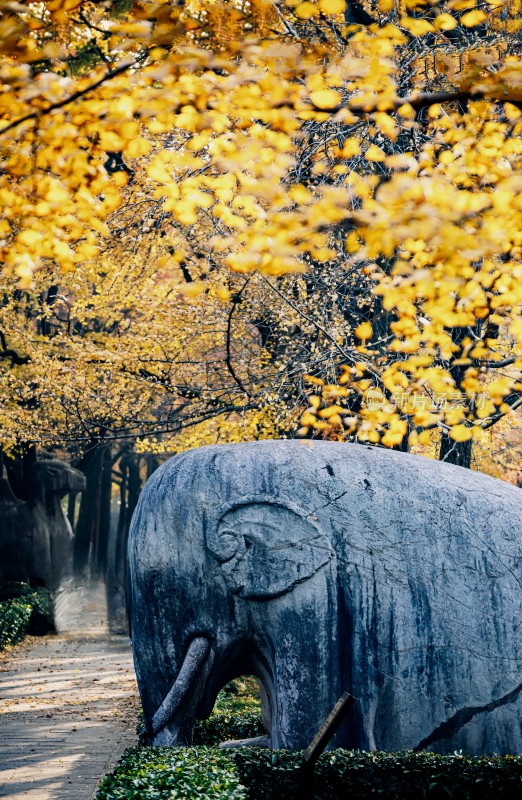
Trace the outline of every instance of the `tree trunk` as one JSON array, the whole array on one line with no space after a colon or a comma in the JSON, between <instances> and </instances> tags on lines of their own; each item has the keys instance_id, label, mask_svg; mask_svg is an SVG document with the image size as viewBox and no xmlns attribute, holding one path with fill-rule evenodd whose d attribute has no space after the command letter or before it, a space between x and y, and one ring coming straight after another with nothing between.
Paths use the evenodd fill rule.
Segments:
<instances>
[{"instance_id":1,"label":"tree trunk","mask_svg":"<svg viewBox=\"0 0 522 800\"><path fill-rule=\"evenodd\" d=\"M114 545L111 551L107 573L108 579L107 583L108 601L111 631L121 633L126 632L127 617L125 613L125 606L128 611L127 561L127 547L128 533L133 512L136 506L141 489L140 466L140 457L133 452L129 452L121 457L119 464L121 474L120 495L120 507L117 528ZM156 461L153 456L151 461L147 460L147 473L153 472L157 465Z\"/></svg>"},{"instance_id":2,"label":"tree trunk","mask_svg":"<svg viewBox=\"0 0 522 800\"><path fill-rule=\"evenodd\" d=\"M139 464L139 456L130 452L122 461L121 467L122 471L122 489L121 493L122 503L120 510L116 556L117 558L116 569L119 573L126 600L126 606L128 606L127 563L127 549L128 535L132 516L139 498L141 487Z\"/></svg>"},{"instance_id":3,"label":"tree trunk","mask_svg":"<svg viewBox=\"0 0 522 800\"><path fill-rule=\"evenodd\" d=\"M442 432L438 459L443 461L467 468L471 468L471 462L473 447L473 439L463 442L458 442L450 438L447 434ZM465 377L467 366L459 364L455 365L451 364L449 371L457 390L461 391L461 384ZM451 334L453 342L460 347L464 339L468 336L468 332L466 328L458 327L451 329Z\"/></svg>"},{"instance_id":4,"label":"tree trunk","mask_svg":"<svg viewBox=\"0 0 522 800\"><path fill-rule=\"evenodd\" d=\"M439 453L439 460L443 461L467 468L471 468L472 446L472 440L461 442L456 442L447 435L443 433L441 439Z\"/></svg>"},{"instance_id":5,"label":"tree trunk","mask_svg":"<svg viewBox=\"0 0 522 800\"><path fill-rule=\"evenodd\" d=\"M107 552L110 534L111 510L112 480L112 453L110 445L104 449L102 461L101 486L100 495L100 514L96 542L97 544L95 561L98 574L102 575L105 574L107 565Z\"/></svg>"},{"instance_id":6,"label":"tree trunk","mask_svg":"<svg viewBox=\"0 0 522 800\"><path fill-rule=\"evenodd\" d=\"M34 493L32 473L32 468L37 459L36 448L34 445L22 445L13 457L4 457L4 463L11 488L16 497L23 501L27 501L31 499Z\"/></svg>"},{"instance_id":7,"label":"tree trunk","mask_svg":"<svg viewBox=\"0 0 522 800\"><path fill-rule=\"evenodd\" d=\"M74 549L74 571L77 576L84 577L91 577L91 570L100 518L102 465L103 461L104 448L96 444L80 461L77 466L86 476L86 489L82 494L75 534Z\"/></svg>"},{"instance_id":8,"label":"tree trunk","mask_svg":"<svg viewBox=\"0 0 522 800\"><path fill-rule=\"evenodd\" d=\"M155 471L160 465L159 459L156 455L152 454L147 454L146 458L147 476L147 481Z\"/></svg>"},{"instance_id":9,"label":"tree trunk","mask_svg":"<svg viewBox=\"0 0 522 800\"><path fill-rule=\"evenodd\" d=\"M128 456L129 469L128 486L127 517L127 534L133 514L137 504L141 490L140 463L140 457L133 453Z\"/></svg>"}]
</instances>

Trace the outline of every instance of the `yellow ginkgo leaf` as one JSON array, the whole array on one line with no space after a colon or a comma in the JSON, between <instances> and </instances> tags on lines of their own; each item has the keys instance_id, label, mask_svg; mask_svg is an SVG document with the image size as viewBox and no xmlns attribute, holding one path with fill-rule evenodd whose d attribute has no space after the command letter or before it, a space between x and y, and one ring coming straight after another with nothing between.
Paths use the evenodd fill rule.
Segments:
<instances>
[{"instance_id":1,"label":"yellow ginkgo leaf","mask_svg":"<svg viewBox=\"0 0 522 800\"><path fill-rule=\"evenodd\" d=\"M329 423L325 421L315 420L312 426L314 429L319 430L325 430L329 428Z\"/></svg>"},{"instance_id":2,"label":"yellow ginkgo leaf","mask_svg":"<svg viewBox=\"0 0 522 800\"><path fill-rule=\"evenodd\" d=\"M216 295L221 302L226 303L230 300L231 294L229 290L224 287L219 286L215 288Z\"/></svg>"},{"instance_id":3,"label":"yellow ginkgo leaf","mask_svg":"<svg viewBox=\"0 0 522 800\"><path fill-rule=\"evenodd\" d=\"M47 6L50 11L54 11L59 10L68 11L72 10L76 8L80 5L82 0L49 0Z\"/></svg>"},{"instance_id":4,"label":"yellow ginkgo leaf","mask_svg":"<svg viewBox=\"0 0 522 800\"><path fill-rule=\"evenodd\" d=\"M384 152L381 148L374 144L372 144L367 150L365 154L364 154L367 161L376 162L380 162L384 161L386 157Z\"/></svg>"},{"instance_id":5,"label":"yellow ginkgo leaf","mask_svg":"<svg viewBox=\"0 0 522 800\"><path fill-rule=\"evenodd\" d=\"M520 109L516 106L510 103L504 103L504 114L508 120L512 121L519 118L522 113Z\"/></svg>"},{"instance_id":6,"label":"yellow ginkgo leaf","mask_svg":"<svg viewBox=\"0 0 522 800\"><path fill-rule=\"evenodd\" d=\"M345 0L319 0L319 8L321 12L332 15L339 14L344 12L346 8L346 4Z\"/></svg>"},{"instance_id":7,"label":"yellow ginkgo leaf","mask_svg":"<svg viewBox=\"0 0 522 800\"><path fill-rule=\"evenodd\" d=\"M324 386L324 380L315 377L308 374L305 374L303 377L305 380L313 384L321 386Z\"/></svg>"},{"instance_id":8,"label":"yellow ginkgo leaf","mask_svg":"<svg viewBox=\"0 0 522 800\"><path fill-rule=\"evenodd\" d=\"M424 430L419 434L418 438L419 444L421 444L425 446L427 446L431 444L431 431L429 430Z\"/></svg>"},{"instance_id":9,"label":"yellow ginkgo leaf","mask_svg":"<svg viewBox=\"0 0 522 800\"><path fill-rule=\"evenodd\" d=\"M146 170L148 177L155 181L159 183L167 184L171 182L172 178L171 176L163 164L156 158L147 165Z\"/></svg>"},{"instance_id":10,"label":"yellow ginkgo leaf","mask_svg":"<svg viewBox=\"0 0 522 800\"><path fill-rule=\"evenodd\" d=\"M382 444L387 447L393 447L399 445L407 434L408 430L408 424L406 421L395 418L393 418L390 423L389 430L384 435L381 440Z\"/></svg>"},{"instance_id":11,"label":"yellow ginkgo leaf","mask_svg":"<svg viewBox=\"0 0 522 800\"><path fill-rule=\"evenodd\" d=\"M183 296L187 298L194 298L199 296L206 290L207 286L206 282L202 281L194 281L183 285L184 286L180 287L180 291Z\"/></svg>"},{"instance_id":12,"label":"yellow ginkgo leaf","mask_svg":"<svg viewBox=\"0 0 522 800\"><path fill-rule=\"evenodd\" d=\"M18 234L18 241L22 242L26 246L32 249L40 243L43 237L41 233L37 231L31 230L25 230Z\"/></svg>"},{"instance_id":13,"label":"yellow ginkgo leaf","mask_svg":"<svg viewBox=\"0 0 522 800\"><path fill-rule=\"evenodd\" d=\"M115 184L119 187L124 187L128 184L129 180L129 175L125 172L120 171L113 174L112 178Z\"/></svg>"},{"instance_id":14,"label":"yellow ginkgo leaf","mask_svg":"<svg viewBox=\"0 0 522 800\"><path fill-rule=\"evenodd\" d=\"M468 10L474 8L477 4L477 0L451 0L450 7L453 10L461 11Z\"/></svg>"},{"instance_id":15,"label":"yellow ginkgo leaf","mask_svg":"<svg viewBox=\"0 0 522 800\"><path fill-rule=\"evenodd\" d=\"M46 193L45 197L49 204L61 204L69 200L69 196L65 189L56 182L54 182Z\"/></svg>"},{"instance_id":16,"label":"yellow ginkgo leaf","mask_svg":"<svg viewBox=\"0 0 522 800\"><path fill-rule=\"evenodd\" d=\"M297 204L304 205L310 203L313 199L313 195L309 192L307 188L301 184L292 187L289 191L289 195Z\"/></svg>"},{"instance_id":17,"label":"yellow ginkgo leaf","mask_svg":"<svg viewBox=\"0 0 522 800\"><path fill-rule=\"evenodd\" d=\"M360 152L360 141L355 137L350 137L345 141L341 150L339 154L342 158L350 158L359 154Z\"/></svg>"},{"instance_id":18,"label":"yellow ginkgo leaf","mask_svg":"<svg viewBox=\"0 0 522 800\"><path fill-rule=\"evenodd\" d=\"M328 419L345 411L341 406L337 405L333 405L318 412L321 418Z\"/></svg>"},{"instance_id":19,"label":"yellow ginkgo leaf","mask_svg":"<svg viewBox=\"0 0 522 800\"><path fill-rule=\"evenodd\" d=\"M316 418L314 414L307 410L303 414L301 418L301 425L305 426L312 425L316 422Z\"/></svg>"},{"instance_id":20,"label":"yellow ginkgo leaf","mask_svg":"<svg viewBox=\"0 0 522 800\"><path fill-rule=\"evenodd\" d=\"M341 98L338 92L330 89L321 89L310 93L310 99L313 105L322 110L331 110L337 108L340 104Z\"/></svg>"},{"instance_id":21,"label":"yellow ginkgo leaf","mask_svg":"<svg viewBox=\"0 0 522 800\"><path fill-rule=\"evenodd\" d=\"M371 338L372 334L372 326L370 322L366 321L358 326L355 330L355 334L357 338L363 340L367 340Z\"/></svg>"},{"instance_id":22,"label":"yellow ginkgo leaf","mask_svg":"<svg viewBox=\"0 0 522 800\"><path fill-rule=\"evenodd\" d=\"M429 426L437 422L438 417L435 415L430 413L430 411L423 409L418 409L415 413L413 417L413 421L415 425L423 427L424 426Z\"/></svg>"},{"instance_id":23,"label":"yellow ginkgo leaf","mask_svg":"<svg viewBox=\"0 0 522 800\"><path fill-rule=\"evenodd\" d=\"M153 28L153 22L146 20L138 20L140 21L121 23L113 23L111 27L111 31L117 34L134 38L142 38L149 39Z\"/></svg>"},{"instance_id":24,"label":"yellow ginkgo leaf","mask_svg":"<svg viewBox=\"0 0 522 800\"><path fill-rule=\"evenodd\" d=\"M310 2L303 2L298 5L295 10L295 15L301 19L309 19L315 16L318 16L320 12L314 4Z\"/></svg>"},{"instance_id":25,"label":"yellow ginkgo leaf","mask_svg":"<svg viewBox=\"0 0 522 800\"><path fill-rule=\"evenodd\" d=\"M453 30L457 26L457 22L454 17L447 13L444 13L437 16L433 21L434 27L438 30L446 31Z\"/></svg>"},{"instance_id":26,"label":"yellow ginkgo leaf","mask_svg":"<svg viewBox=\"0 0 522 800\"><path fill-rule=\"evenodd\" d=\"M460 423L465 416L465 409L460 406L454 408L450 408L446 413L445 418L446 425L454 426Z\"/></svg>"},{"instance_id":27,"label":"yellow ginkgo leaf","mask_svg":"<svg viewBox=\"0 0 522 800\"><path fill-rule=\"evenodd\" d=\"M483 10L475 9L463 15L460 21L463 26L469 27L473 27L482 23L487 20L487 15Z\"/></svg>"},{"instance_id":28,"label":"yellow ginkgo leaf","mask_svg":"<svg viewBox=\"0 0 522 800\"><path fill-rule=\"evenodd\" d=\"M414 119L416 113L413 107L408 103L402 105L397 109L397 113L401 116L406 119Z\"/></svg>"},{"instance_id":29,"label":"yellow ginkgo leaf","mask_svg":"<svg viewBox=\"0 0 522 800\"><path fill-rule=\"evenodd\" d=\"M407 30L414 36L422 36L434 30L433 25L427 20L406 16L401 17L401 26Z\"/></svg>"},{"instance_id":30,"label":"yellow ginkgo leaf","mask_svg":"<svg viewBox=\"0 0 522 800\"><path fill-rule=\"evenodd\" d=\"M24 263L18 265L15 270L15 272L19 280L17 284L18 288L26 290L31 288L33 284L33 270L28 264Z\"/></svg>"},{"instance_id":31,"label":"yellow ginkgo leaf","mask_svg":"<svg viewBox=\"0 0 522 800\"><path fill-rule=\"evenodd\" d=\"M137 137L131 140L125 145L124 154L130 158L138 158L147 154L151 151L152 147L151 143L142 137Z\"/></svg>"},{"instance_id":32,"label":"yellow ginkgo leaf","mask_svg":"<svg viewBox=\"0 0 522 800\"><path fill-rule=\"evenodd\" d=\"M473 436L471 428L463 424L459 424L452 427L450 431L449 436L455 441L460 442L464 442L470 440Z\"/></svg>"}]
</instances>

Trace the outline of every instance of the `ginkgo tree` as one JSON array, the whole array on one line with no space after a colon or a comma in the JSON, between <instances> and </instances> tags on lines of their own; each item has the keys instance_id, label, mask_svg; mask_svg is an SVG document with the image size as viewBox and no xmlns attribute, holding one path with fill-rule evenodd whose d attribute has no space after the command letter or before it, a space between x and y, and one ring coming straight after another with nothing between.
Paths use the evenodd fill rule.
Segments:
<instances>
[{"instance_id":1,"label":"ginkgo tree","mask_svg":"<svg viewBox=\"0 0 522 800\"><path fill-rule=\"evenodd\" d=\"M435 429L442 438L442 457L467 464L470 456L454 445L468 442L521 404L521 243L522 63L514 50L513 5L495 1L480 7L472 0L394 4L384 0L364 7L337 0L294 2L85 2L51 0L38 3L1 2L0 181L3 312L5 425L13 441L27 424L27 408L41 405L41 387L51 378L57 406L74 406L68 395L108 394L121 430L131 431L127 372L141 375L148 382L138 417L149 416L153 433L163 388L158 326L189 308L188 332L215 297L229 314L225 327L227 380L242 398L237 408L268 407L278 399L253 376L249 387L231 363L231 315L238 305L238 281L258 274L298 327L297 313L336 347L333 376L321 376L320 359L306 366L314 390L299 433L350 437L394 447L426 440ZM310 277L342 270L358 276L367 296L360 315L347 316L338 298L325 327L302 303ZM75 321L51 341L53 370L46 367L45 344L15 324L53 286ZM137 256L136 240L153 242L148 258L108 263L117 229L119 250ZM100 340L110 353L97 393L87 364L100 361ZM260 353L260 369L270 357L281 374L281 345ZM497 37L493 56L477 44L485 27ZM116 220L133 214L139 227L122 231ZM98 300L101 291L118 306L118 319ZM205 347L211 349L212 313L208 312ZM235 314L249 332L257 317ZM30 349L31 365L14 363L8 351L23 359ZM40 380L25 378L39 364ZM135 333L129 351L126 325ZM175 307L164 299L182 298Z\"/></svg>"}]
</instances>

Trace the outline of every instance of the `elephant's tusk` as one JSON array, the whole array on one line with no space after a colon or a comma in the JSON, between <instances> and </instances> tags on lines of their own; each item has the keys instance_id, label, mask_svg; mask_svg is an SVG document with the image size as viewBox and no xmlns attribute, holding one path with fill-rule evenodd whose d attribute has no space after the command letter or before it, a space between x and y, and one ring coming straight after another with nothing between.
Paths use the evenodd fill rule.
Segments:
<instances>
[{"instance_id":1,"label":"elephant's tusk","mask_svg":"<svg viewBox=\"0 0 522 800\"><path fill-rule=\"evenodd\" d=\"M152 732L154 736L165 726L174 715L183 699L187 696L192 685L199 676L208 656L210 648L210 641L205 637L197 637L191 642L175 682L152 719Z\"/></svg>"}]
</instances>

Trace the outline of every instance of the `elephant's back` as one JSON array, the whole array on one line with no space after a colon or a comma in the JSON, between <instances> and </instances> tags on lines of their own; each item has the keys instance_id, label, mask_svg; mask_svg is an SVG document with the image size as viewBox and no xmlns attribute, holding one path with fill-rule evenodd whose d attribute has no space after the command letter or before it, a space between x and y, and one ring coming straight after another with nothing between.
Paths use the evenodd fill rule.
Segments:
<instances>
[{"instance_id":1,"label":"elephant's back","mask_svg":"<svg viewBox=\"0 0 522 800\"><path fill-rule=\"evenodd\" d=\"M311 514L321 500L341 507L349 503L350 508L372 508L378 517L378 509L405 503L409 509L418 508L424 516L434 509L441 509L442 514L469 510L476 519L479 514L509 516L513 525L522 524L522 493L520 489L495 478L466 469L427 458L374 447L343 443L285 440L265 441L200 447L172 458L159 468L148 481L142 494L145 502L158 503L176 494L184 497L186 504L198 503L208 511L247 497L286 498L302 506L304 511ZM338 499L340 492L347 492Z\"/></svg>"},{"instance_id":2,"label":"elephant's back","mask_svg":"<svg viewBox=\"0 0 522 800\"><path fill-rule=\"evenodd\" d=\"M282 526L302 527L304 538L310 539L310 526L316 529L320 540L328 540L338 559L347 569L386 574L386 583L432 581L449 569L463 578L477 573L498 574L522 585L522 490L502 481L462 468L421 457L378 448L342 443L288 441L284 440L200 447L170 459L147 481L132 523L130 548L149 565L175 560L177 551L185 562L188 538L192 555L204 565L221 524L239 509L240 518L250 506L261 521L266 507L267 526L272 530L279 512Z\"/></svg>"}]
</instances>

